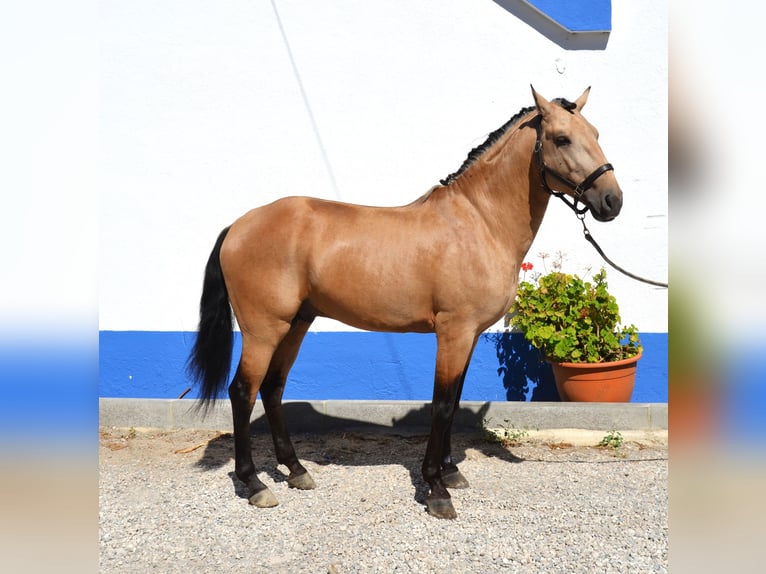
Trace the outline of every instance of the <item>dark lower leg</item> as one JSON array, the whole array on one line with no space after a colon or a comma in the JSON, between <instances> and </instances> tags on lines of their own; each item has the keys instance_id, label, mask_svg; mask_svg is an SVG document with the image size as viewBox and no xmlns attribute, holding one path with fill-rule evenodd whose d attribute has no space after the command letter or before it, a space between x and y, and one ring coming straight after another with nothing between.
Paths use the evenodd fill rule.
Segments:
<instances>
[{"instance_id":1,"label":"dark lower leg","mask_svg":"<svg viewBox=\"0 0 766 574\"><path fill-rule=\"evenodd\" d=\"M298 459L288 432L282 406L282 398L288 373L296 358L302 341L311 323L310 315L305 313L294 319L287 334L274 353L266 376L260 390L261 396L271 431L278 463L285 465L289 470L288 484L293 487L303 489L311 489L315 487L314 481Z\"/></svg>"},{"instance_id":2,"label":"dark lower leg","mask_svg":"<svg viewBox=\"0 0 766 574\"><path fill-rule=\"evenodd\" d=\"M452 421L454 417L454 413L448 421L443 442L441 465L442 474L449 473L457 471L457 467L452 458L451 453L451 433Z\"/></svg>"},{"instance_id":3,"label":"dark lower leg","mask_svg":"<svg viewBox=\"0 0 766 574\"><path fill-rule=\"evenodd\" d=\"M260 506L274 506L276 502L267 487L257 477L251 451L250 434L250 418L252 411L252 406L250 400L250 386L238 370L229 388L229 396L231 401L233 422L235 457L235 475L248 487L248 497L251 503Z\"/></svg>"},{"instance_id":4,"label":"dark lower leg","mask_svg":"<svg viewBox=\"0 0 766 574\"><path fill-rule=\"evenodd\" d=\"M422 468L424 480L429 484L430 490L426 503L430 513L440 518L455 518L456 514L452 505L449 493L443 480L441 469L442 465L442 455L445 445L446 432L452 406L452 401L437 400L435 395L432 407L432 428Z\"/></svg>"},{"instance_id":5,"label":"dark lower leg","mask_svg":"<svg viewBox=\"0 0 766 574\"><path fill-rule=\"evenodd\" d=\"M451 430L448 430L445 442L448 443L444 450L448 453L442 457L441 468L441 473L442 481L446 487L455 489L462 488L468 488L469 484L467 480L460 471L451 457L449 443Z\"/></svg>"},{"instance_id":6,"label":"dark lower leg","mask_svg":"<svg viewBox=\"0 0 766 574\"><path fill-rule=\"evenodd\" d=\"M443 446L441 466L441 470L442 480L446 487L451 488L468 488L469 484L458 468L451 455L451 443L452 427L455 414L459 407L460 398L464 381L464 376L460 382L454 404L453 410L448 422L443 441Z\"/></svg>"},{"instance_id":7,"label":"dark lower leg","mask_svg":"<svg viewBox=\"0 0 766 574\"><path fill-rule=\"evenodd\" d=\"M453 480L461 476L451 457L451 425L459 401L463 383L477 335L468 330L460 330L458 325L450 325L447 316L442 330L437 329L437 350L434 392L432 404L432 428L423 464L423 475L431 490L426 502L429 511L432 515L442 518L456 518L457 515L452 504L445 480L446 475L448 483L462 482ZM441 472L446 467L447 473Z\"/></svg>"},{"instance_id":8,"label":"dark lower leg","mask_svg":"<svg viewBox=\"0 0 766 574\"><path fill-rule=\"evenodd\" d=\"M271 374L266 377L260 391L265 411L269 424L275 448L276 457L279 463L285 465L289 470L288 482L290 486L302 489L310 489L315 487L313 480L298 459L287 429L281 401L285 382L281 376Z\"/></svg>"}]
</instances>

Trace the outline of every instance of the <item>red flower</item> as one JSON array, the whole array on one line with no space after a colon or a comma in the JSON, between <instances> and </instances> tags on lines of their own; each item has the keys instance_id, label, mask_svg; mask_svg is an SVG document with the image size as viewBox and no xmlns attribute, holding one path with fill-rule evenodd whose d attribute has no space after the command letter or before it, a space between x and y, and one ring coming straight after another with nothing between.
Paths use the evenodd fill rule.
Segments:
<instances>
[{"instance_id":1,"label":"red flower","mask_svg":"<svg viewBox=\"0 0 766 574\"><path fill-rule=\"evenodd\" d=\"M532 270L533 266L533 264L529 262L525 262L521 264L521 269L526 272Z\"/></svg>"}]
</instances>

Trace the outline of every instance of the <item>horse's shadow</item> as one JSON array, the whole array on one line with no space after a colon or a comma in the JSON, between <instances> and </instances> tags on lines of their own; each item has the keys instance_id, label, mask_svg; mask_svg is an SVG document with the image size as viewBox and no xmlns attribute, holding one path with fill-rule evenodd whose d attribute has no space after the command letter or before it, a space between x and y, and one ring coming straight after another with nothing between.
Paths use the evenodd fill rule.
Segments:
<instances>
[{"instance_id":1,"label":"horse's shadow","mask_svg":"<svg viewBox=\"0 0 766 574\"><path fill-rule=\"evenodd\" d=\"M429 486L422 480L421 467L430 430L431 406L427 403L414 407L404 416L386 425L333 416L319 412L309 402L289 402L282 405L299 459L317 464L368 465L400 464L408 469L418 502L424 502ZM494 344L499 367L497 373L505 389L507 401L558 401L559 397L550 366L521 335L507 331L483 335ZM452 439L452 458L458 464L465 460L467 449L475 449L485 455L513 462L523 461L501 445L486 439L485 425L489 402L475 410L460 407L455 415ZM257 473L267 476L276 483L286 482L288 477L277 464L267 418L263 415L251 422L250 429L252 450ZM210 441L196 467L203 469L220 468L233 460L234 447L232 434L226 433ZM244 499L248 496L246 486L230 471L236 494Z\"/></svg>"},{"instance_id":2,"label":"horse's shadow","mask_svg":"<svg viewBox=\"0 0 766 574\"><path fill-rule=\"evenodd\" d=\"M428 492L428 486L422 479L421 468L430 429L430 404L414 407L404 416L387 425L354 420L320 413L309 402L290 402L283 405L284 412L299 459L321 465L355 465L359 466L400 464L408 470L415 490L415 500L423 503ZM465 460L469 449L477 450L485 456L499 458L508 462L519 462L523 460L498 443L488 440L484 428L489 402L474 410L461 407L455 415L452 438L452 458L458 464ZM257 474L266 476L275 483L286 482L288 477L276 460L271 435L264 415L251 422L251 446ZM232 433L225 433L208 442L202 456L194 465L203 470L217 469L233 461L234 443ZM248 498L247 487L231 471L229 475L232 480L236 496Z\"/></svg>"}]
</instances>

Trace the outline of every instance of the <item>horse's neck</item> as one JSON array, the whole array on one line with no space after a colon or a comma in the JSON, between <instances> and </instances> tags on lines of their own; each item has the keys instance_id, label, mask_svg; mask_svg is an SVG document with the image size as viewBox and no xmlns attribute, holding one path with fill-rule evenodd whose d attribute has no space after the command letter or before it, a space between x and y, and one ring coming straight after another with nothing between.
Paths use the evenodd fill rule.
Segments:
<instances>
[{"instance_id":1,"label":"horse's neck","mask_svg":"<svg viewBox=\"0 0 766 574\"><path fill-rule=\"evenodd\" d=\"M454 183L474 206L492 234L504 243L521 251L520 256L524 255L531 244L540 226L549 201L549 195L543 191L539 174L535 167L533 153L536 137L535 130L530 127L519 127L505 135L459 178Z\"/></svg>"}]
</instances>

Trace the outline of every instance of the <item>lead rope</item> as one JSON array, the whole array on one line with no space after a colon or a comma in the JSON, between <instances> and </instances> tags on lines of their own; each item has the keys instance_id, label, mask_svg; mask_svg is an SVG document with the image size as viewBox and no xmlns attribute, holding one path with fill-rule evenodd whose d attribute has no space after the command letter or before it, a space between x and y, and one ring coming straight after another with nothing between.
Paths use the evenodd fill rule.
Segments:
<instances>
[{"instance_id":1,"label":"lead rope","mask_svg":"<svg viewBox=\"0 0 766 574\"><path fill-rule=\"evenodd\" d=\"M617 265L609 259L593 237L587 227L584 220L585 214L581 214L577 213L577 217L581 222L583 226L583 231L585 238L597 251L606 262L612 267L625 275L638 281L664 288L668 288L668 284L644 278L629 272Z\"/></svg>"}]
</instances>

